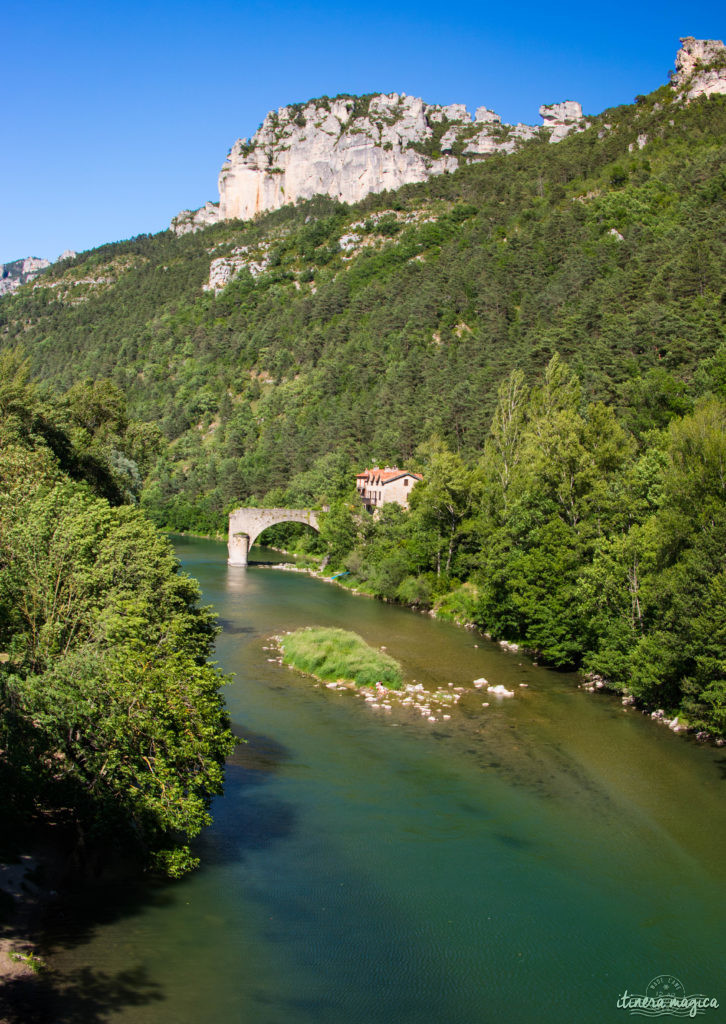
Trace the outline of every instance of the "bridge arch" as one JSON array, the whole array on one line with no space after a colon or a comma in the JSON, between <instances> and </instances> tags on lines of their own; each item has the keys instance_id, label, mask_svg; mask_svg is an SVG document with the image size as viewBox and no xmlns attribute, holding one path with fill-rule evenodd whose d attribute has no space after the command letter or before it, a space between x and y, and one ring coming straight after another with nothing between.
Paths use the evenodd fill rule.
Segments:
<instances>
[{"instance_id":1,"label":"bridge arch","mask_svg":"<svg viewBox=\"0 0 726 1024\"><path fill-rule=\"evenodd\" d=\"M257 537L268 527L286 522L305 523L317 531L320 530L316 511L303 509L267 508L240 508L229 514L228 544L228 564L235 566L247 566L249 551Z\"/></svg>"}]
</instances>

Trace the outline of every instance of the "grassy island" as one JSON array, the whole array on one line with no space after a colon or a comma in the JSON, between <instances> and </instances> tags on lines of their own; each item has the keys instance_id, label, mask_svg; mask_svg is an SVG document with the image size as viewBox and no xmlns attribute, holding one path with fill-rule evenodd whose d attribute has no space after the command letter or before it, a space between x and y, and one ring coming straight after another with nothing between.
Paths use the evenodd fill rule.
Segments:
<instances>
[{"instance_id":1,"label":"grassy island","mask_svg":"<svg viewBox=\"0 0 726 1024\"><path fill-rule=\"evenodd\" d=\"M303 628L287 635L280 642L285 663L325 681L348 681L360 686L370 686L378 682L390 689L399 689L402 684L402 667L390 656L369 646L358 634L340 629L330 628Z\"/></svg>"}]
</instances>

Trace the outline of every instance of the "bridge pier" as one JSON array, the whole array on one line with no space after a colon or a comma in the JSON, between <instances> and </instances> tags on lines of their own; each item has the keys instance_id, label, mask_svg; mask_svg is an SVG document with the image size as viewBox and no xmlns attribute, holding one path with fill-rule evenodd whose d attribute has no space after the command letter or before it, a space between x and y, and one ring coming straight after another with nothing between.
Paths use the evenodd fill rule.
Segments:
<instances>
[{"instance_id":1,"label":"bridge pier","mask_svg":"<svg viewBox=\"0 0 726 1024\"><path fill-rule=\"evenodd\" d=\"M228 540L228 565L245 567L248 565L249 543L249 538L246 534L240 533L232 533L230 529Z\"/></svg>"},{"instance_id":2,"label":"bridge pier","mask_svg":"<svg viewBox=\"0 0 726 1024\"><path fill-rule=\"evenodd\" d=\"M233 566L247 567L249 551L257 538L267 527L284 522L300 522L308 525L315 530L319 530L316 511L303 509L280 509L240 508L229 514L228 546L228 565Z\"/></svg>"}]
</instances>

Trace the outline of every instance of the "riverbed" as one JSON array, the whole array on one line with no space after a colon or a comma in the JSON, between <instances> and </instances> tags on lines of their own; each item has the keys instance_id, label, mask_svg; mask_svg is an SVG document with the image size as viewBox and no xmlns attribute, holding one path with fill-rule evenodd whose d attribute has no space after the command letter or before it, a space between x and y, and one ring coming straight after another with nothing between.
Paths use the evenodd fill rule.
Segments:
<instances>
[{"instance_id":1,"label":"riverbed","mask_svg":"<svg viewBox=\"0 0 726 1024\"><path fill-rule=\"evenodd\" d=\"M97 993L84 1019L141 1024L512 1024L619 1021L631 1016L616 1004L622 992L643 993L652 978L669 973L681 981L687 993L704 993L726 1004L722 959L726 832L723 813L726 753L677 736L609 696L579 690L572 675L551 672L453 625L353 595L304 575L258 567L228 568L223 543L178 537L178 554L223 622L216 656L223 670L236 674L225 695L241 744L228 765L225 793L213 806L214 823L196 845L203 867L182 883L91 892L68 912L50 954L54 968L73 986ZM308 624L352 629L402 662L407 680L432 688L464 688L449 720L430 722L410 707L374 708L350 693L327 688L277 663L268 638ZM471 684L479 677L514 691L514 698L498 700ZM722 1021L721 1010L708 1010L705 1019Z\"/></svg>"}]
</instances>

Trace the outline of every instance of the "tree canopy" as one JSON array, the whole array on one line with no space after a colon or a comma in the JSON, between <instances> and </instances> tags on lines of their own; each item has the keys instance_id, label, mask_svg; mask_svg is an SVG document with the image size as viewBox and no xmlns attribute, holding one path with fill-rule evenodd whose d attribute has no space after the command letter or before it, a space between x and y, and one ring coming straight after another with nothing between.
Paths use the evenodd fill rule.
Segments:
<instances>
[{"instance_id":1,"label":"tree canopy","mask_svg":"<svg viewBox=\"0 0 726 1024\"><path fill-rule=\"evenodd\" d=\"M16 356L2 359L0 395L4 415L0 427L0 790L9 820L51 819L76 829L79 843L91 844L124 837L140 858L174 876L195 864L187 842L209 821L210 796L221 791L223 763L232 742L219 690L223 677L207 661L216 632L213 613L199 606L197 583L181 573L169 543L136 507L113 504L99 493L108 481L116 481L112 454L127 423L123 401L113 386L78 384L56 405L43 403ZM83 478L74 480L63 469L57 450Z\"/></svg>"}]
</instances>

